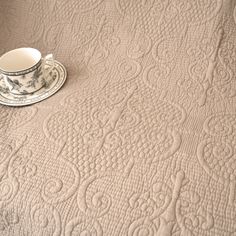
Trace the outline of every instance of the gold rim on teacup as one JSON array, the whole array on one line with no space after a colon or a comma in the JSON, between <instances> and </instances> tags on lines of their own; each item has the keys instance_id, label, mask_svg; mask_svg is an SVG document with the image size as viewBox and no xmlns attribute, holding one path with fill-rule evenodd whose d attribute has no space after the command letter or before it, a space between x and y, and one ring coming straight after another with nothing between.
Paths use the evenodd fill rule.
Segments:
<instances>
[{"instance_id":1,"label":"gold rim on teacup","mask_svg":"<svg viewBox=\"0 0 236 236\"><path fill-rule=\"evenodd\" d=\"M19 95L31 94L39 90L46 85L46 79L54 67L54 61L51 53L43 58L40 51L36 49L32 48L19 48L8 52L4 54L0 57L0 72L10 93L14 94ZM45 67L46 64L50 66L50 69L47 70Z\"/></svg>"}]
</instances>

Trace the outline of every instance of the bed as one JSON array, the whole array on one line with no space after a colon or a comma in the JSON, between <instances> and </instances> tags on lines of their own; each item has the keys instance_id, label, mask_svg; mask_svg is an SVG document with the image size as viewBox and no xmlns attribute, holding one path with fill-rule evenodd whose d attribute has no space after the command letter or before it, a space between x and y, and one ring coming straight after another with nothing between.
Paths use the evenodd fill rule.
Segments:
<instances>
[{"instance_id":1,"label":"bed","mask_svg":"<svg viewBox=\"0 0 236 236\"><path fill-rule=\"evenodd\" d=\"M54 96L30 106L14 107L0 106L0 235L6 236L73 235L143 236L198 235L236 235L236 79L236 9L234 0L200 0L194 1L172 0L68 0L14 0L0 2L0 54L14 48L27 46L37 48L45 55L50 53L66 67L68 74L66 83Z\"/></svg>"}]
</instances>

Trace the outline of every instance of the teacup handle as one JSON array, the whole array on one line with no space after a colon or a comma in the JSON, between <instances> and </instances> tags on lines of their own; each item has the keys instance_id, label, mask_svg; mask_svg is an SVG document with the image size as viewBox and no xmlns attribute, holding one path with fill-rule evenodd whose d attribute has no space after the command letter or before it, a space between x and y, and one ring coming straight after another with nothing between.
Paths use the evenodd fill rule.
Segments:
<instances>
[{"instance_id":1,"label":"teacup handle","mask_svg":"<svg viewBox=\"0 0 236 236\"><path fill-rule=\"evenodd\" d=\"M54 59L52 54L49 54L45 56L42 60L42 67L43 77L46 79L50 73L54 68L55 66ZM50 65L50 68L46 69L46 67L45 69L46 65Z\"/></svg>"}]
</instances>

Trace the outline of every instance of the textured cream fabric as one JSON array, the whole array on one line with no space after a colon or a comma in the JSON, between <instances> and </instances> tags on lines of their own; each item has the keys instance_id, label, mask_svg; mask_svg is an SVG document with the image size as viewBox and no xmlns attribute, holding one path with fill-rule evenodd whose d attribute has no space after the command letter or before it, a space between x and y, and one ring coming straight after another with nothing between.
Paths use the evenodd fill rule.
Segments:
<instances>
[{"instance_id":1,"label":"textured cream fabric","mask_svg":"<svg viewBox=\"0 0 236 236\"><path fill-rule=\"evenodd\" d=\"M68 70L68 80L59 92L47 100L31 106L20 108L0 107L0 236L26 235L65 236L74 235L141 236L236 235L236 68L236 1L232 0L67 0L0 0L0 54L17 47L26 46L38 48L43 54L52 53Z\"/></svg>"}]
</instances>

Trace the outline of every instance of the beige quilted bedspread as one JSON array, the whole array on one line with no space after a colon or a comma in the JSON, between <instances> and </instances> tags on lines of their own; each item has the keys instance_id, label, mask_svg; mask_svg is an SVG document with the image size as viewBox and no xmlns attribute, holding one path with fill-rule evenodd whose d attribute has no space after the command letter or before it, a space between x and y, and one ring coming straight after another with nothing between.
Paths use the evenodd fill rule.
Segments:
<instances>
[{"instance_id":1,"label":"beige quilted bedspread","mask_svg":"<svg viewBox=\"0 0 236 236\"><path fill-rule=\"evenodd\" d=\"M26 0L0 0L0 54L17 47L28 46L37 48L44 53L53 53L56 59L66 66L68 73L67 82L60 91L49 99L28 107L16 108L0 106L0 236L102 236L164 236L217 235L221 236L236 235L236 13L236 0Z\"/></svg>"}]
</instances>

